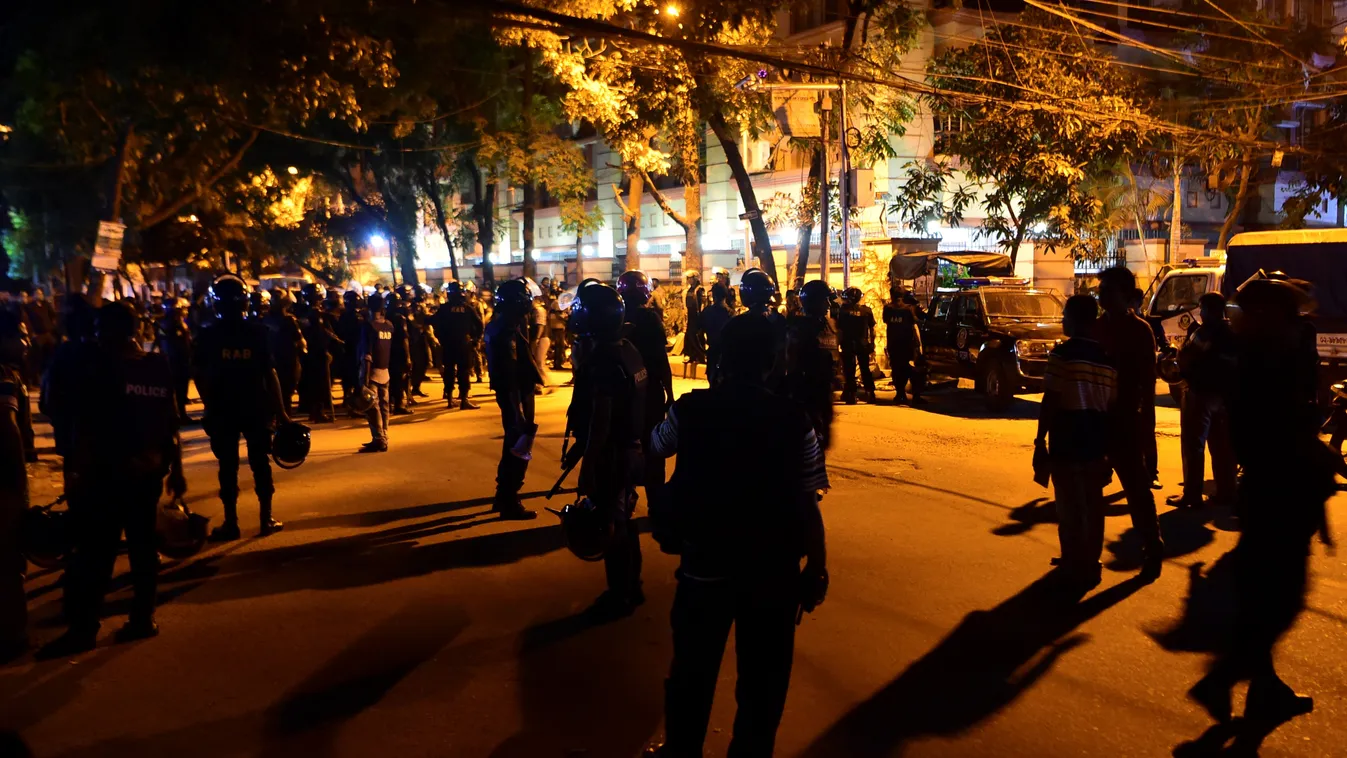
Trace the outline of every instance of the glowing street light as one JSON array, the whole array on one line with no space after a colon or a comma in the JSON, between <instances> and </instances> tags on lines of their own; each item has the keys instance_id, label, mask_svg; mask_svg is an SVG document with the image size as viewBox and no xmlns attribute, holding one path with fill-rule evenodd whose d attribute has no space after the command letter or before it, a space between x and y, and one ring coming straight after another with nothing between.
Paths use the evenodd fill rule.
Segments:
<instances>
[{"instance_id":1,"label":"glowing street light","mask_svg":"<svg viewBox=\"0 0 1347 758\"><path fill-rule=\"evenodd\" d=\"M642 253L646 253L649 248L649 244L646 240L642 239L637 242L637 248L638 252Z\"/></svg>"},{"instance_id":2,"label":"glowing street light","mask_svg":"<svg viewBox=\"0 0 1347 758\"><path fill-rule=\"evenodd\" d=\"M376 233L369 236L369 243L375 247L381 247L385 245L387 241L385 237L380 234Z\"/></svg>"},{"instance_id":3,"label":"glowing street light","mask_svg":"<svg viewBox=\"0 0 1347 758\"><path fill-rule=\"evenodd\" d=\"M288 174L294 176L298 174L299 172L298 168L294 166L289 166L287 169Z\"/></svg>"},{"instance_id":4,"label":"glowing street light","mask_svg":"<svg viewBox=\"0 0 1347 758\"><path fill-rule=\"evenodd\" d=\"M680 14L681 11L677 4L670 3L665 7L665 14L672 18L677 18Z\"/></svg>"}]
</instances>

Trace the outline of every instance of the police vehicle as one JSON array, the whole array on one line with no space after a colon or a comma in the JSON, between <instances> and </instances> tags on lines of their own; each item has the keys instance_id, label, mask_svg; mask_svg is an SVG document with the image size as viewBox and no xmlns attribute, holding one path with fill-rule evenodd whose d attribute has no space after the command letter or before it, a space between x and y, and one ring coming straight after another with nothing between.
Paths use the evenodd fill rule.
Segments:
<instances>
[{"instance_id":1,"label":"police vehicle","mask_svg":"<svg viewBox=\"0 0 1347 758\"><path fill-rule=\"evenodd\" d=\"M982 394L989 409L1002 410L1008 407L1017 393L1041 391L1048 353L1064 338L1062 327L1063 300L1054 290L1030 288L1024 280L987 277L958 281L959 290L939 290L931 302L929 314L921 329L924 352L933 373L974 380L976 389Z\"/></svg>"},{"instance_id":2,"label":"police vehicle","mask_svg":"<svg viewBox=\"0 0 1347 758\"><path fill-rule=\"evenodd\" d=\"M1197 319L1197 299L1207 292L1220 292L1230 301L1247 280L1274 273L1311 283L1316 306L1310 317L1317 331L1320 360L1320 396L1325 403L1331 399L1330 385L1347 375L1347 228L1240 233L1230 239L1225 253L1163 266L1142 301L1142 315L1153 326L1160 349L1160 376L1170 383L1171 392L1177 399L1181 385L1173 357Z\"/></svg>"}]
</instances>

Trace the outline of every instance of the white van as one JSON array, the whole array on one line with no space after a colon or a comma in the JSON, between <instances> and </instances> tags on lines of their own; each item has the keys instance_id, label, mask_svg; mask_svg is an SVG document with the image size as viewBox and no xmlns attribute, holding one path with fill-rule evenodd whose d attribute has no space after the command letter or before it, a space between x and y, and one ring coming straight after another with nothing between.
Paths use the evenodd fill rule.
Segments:
<instances>
[{"instance_id":1,"label":"white van","mask_svg":"<svg viewBox=\"0 0 1347 758\"><path fill-rule=\"evenodd\" d=\"M1218 291L1231 300L1241 285L1261 272L1279 272L1311 283L1318 306L1310 318L1317 329L1321 371L1321 385L1325 388L1347 375L1347 228L1240 233L1231 239L1225 253L1163 267L1142 302L1142 314L1154 329L1160 346L1178 347L1194 320L1198 297L1210 291Z\"/></svg>"}]
</instances>

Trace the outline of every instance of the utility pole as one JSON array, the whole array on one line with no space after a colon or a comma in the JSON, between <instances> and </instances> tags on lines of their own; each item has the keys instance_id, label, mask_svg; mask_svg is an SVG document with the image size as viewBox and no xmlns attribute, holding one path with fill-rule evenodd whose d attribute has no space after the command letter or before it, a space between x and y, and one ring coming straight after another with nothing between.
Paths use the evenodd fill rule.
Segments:
<instances>
[{"instance_id":1,"label":"utility pole","mask_svg":"<svg viewBox=\"0 0 1347 758\"><path fill-rule=\"evenodd\" d=\"M822 95L820 110L820 135L822 143L821 157L820 218L820 277L824 282L828 281L830 270L830 229L828 147L828 115L832 106L830 94L825 91Z\"/></svg>"},{"instance_id":2,"label":"utility pole","mask_svg":"<svg viewBox=\"0 0 1347 758\"><path fill-rule=\"evenodd\" d=\"M850 254L849 209L852 201L849 195L850 164L847 140L846 89L844 80L839 80L840 101L839 108L839 145L840 149L839 190L841 229L841 238L843 253L843 285L844 289L850 286Z\"/></svg>"}]
</instances>

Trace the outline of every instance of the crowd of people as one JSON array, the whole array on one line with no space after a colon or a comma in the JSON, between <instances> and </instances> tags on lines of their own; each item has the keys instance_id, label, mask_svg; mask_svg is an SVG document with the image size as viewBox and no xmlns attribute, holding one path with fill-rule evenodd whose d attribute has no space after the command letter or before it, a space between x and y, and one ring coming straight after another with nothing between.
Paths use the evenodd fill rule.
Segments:
<instances>
[{"instance_id":1,"label":"crowd of people","mask_svg":"<svg viewBox=\"0 0 1347 758\"><path fill-rule=\"evenodd\" d=\"M201 423L216 459L224 522L209 535L215 541L238 540L240 441L252 472L262 537L283 529L272 510L271 455L296 414L315 424L332 423L339 411L367 421L372 436L360 453L390 451L389 416L416 412L429 370L439 367L449 407L472 412L471 382L490 381L503 433L492 508L502 519L535 519L520 497L536 437L535 396L548 391L548 366L573 370L562 467L579 470L576 501L560 512L567 545L579 558L604 561L607 587L590 610L601 617L624 617L643 603L641 549L632 517L642 488L657 545L681 558L672 618L674 655L666 690L667 743L651 753L665 758L700 755L728 631L738 629L739 709L731 755L770 756L785 702L797 622L825 599L828 580L821 498L828 485L825 455L833 439L834 392L848 403L876 399L872 363L881 324L898 399L919 401L925 373L918 323L924 316L913 295L896 285L877 320L857 288L837 293L823 281L800 283L783 299L769 274L751 268L735 288L718 276L707 298L698 276L688 277L683 351L687 365L707 364L708 388L675 397L666 325L647 275L629 270L613 286L590 279L565 296L551 281L507 280L489 293L452 281L438 292L411 286L339 294L310 283L298 292L254 290L235 275L221 275L199 299L165 298L152 306L126 298L94 308L85 296L67 297L62 316L40 295L0 309L0 476L5 503L0 560L21 564L18 526L27 500L24 462L34 454L28 388L40 387L39 409L51 423L75 530L64 585L67 632L44 648L45 655L71 655L94 647L120 537L125 532L135 596L119 641L155 636L157 502L186 492L179 433L184 424ZM1264 280L1240 291L1238 324L1227 326L1224 302L1209 294L1180 363L1189 387L1183 405L1185 491L1175 504L1200 508L1203 444L1212 445L1219 499L1236 500L1243 528L1238 550L1241 603L1237 645L1192 692L1216 719L1230 720L1230 689L1240 678L1253 681L1247 712L1302 713L1311 706L1277 678L1270 653L1303 604L1309 540L1328 536L1324 511L1334 472L1317 441L1314 409L1315 341L1289 283ZM1134 311L1135 278L1120 267L1101 274L1098 298L1076 295L1065 304L1065 339L1049 355L1034 463L1036 479L1055 488L1061 546L1059 575L1066 594L1080 596L1101 582L1105 486L1116 473L1144 548L1142 578L1158 577L1165 556L1154 496L1156 342L1151 329ZM16 656L28 647L22 574L10 569L0 584L0 652ZM716 476L730 457L749 469L783 472L766 480ZM187 415L189 379L205 406L200 420ZM743 446L737 431L747 423L758 444ZM665 459L677 454L675 470L666 477Z\"/></svg>"}]
</instances>

